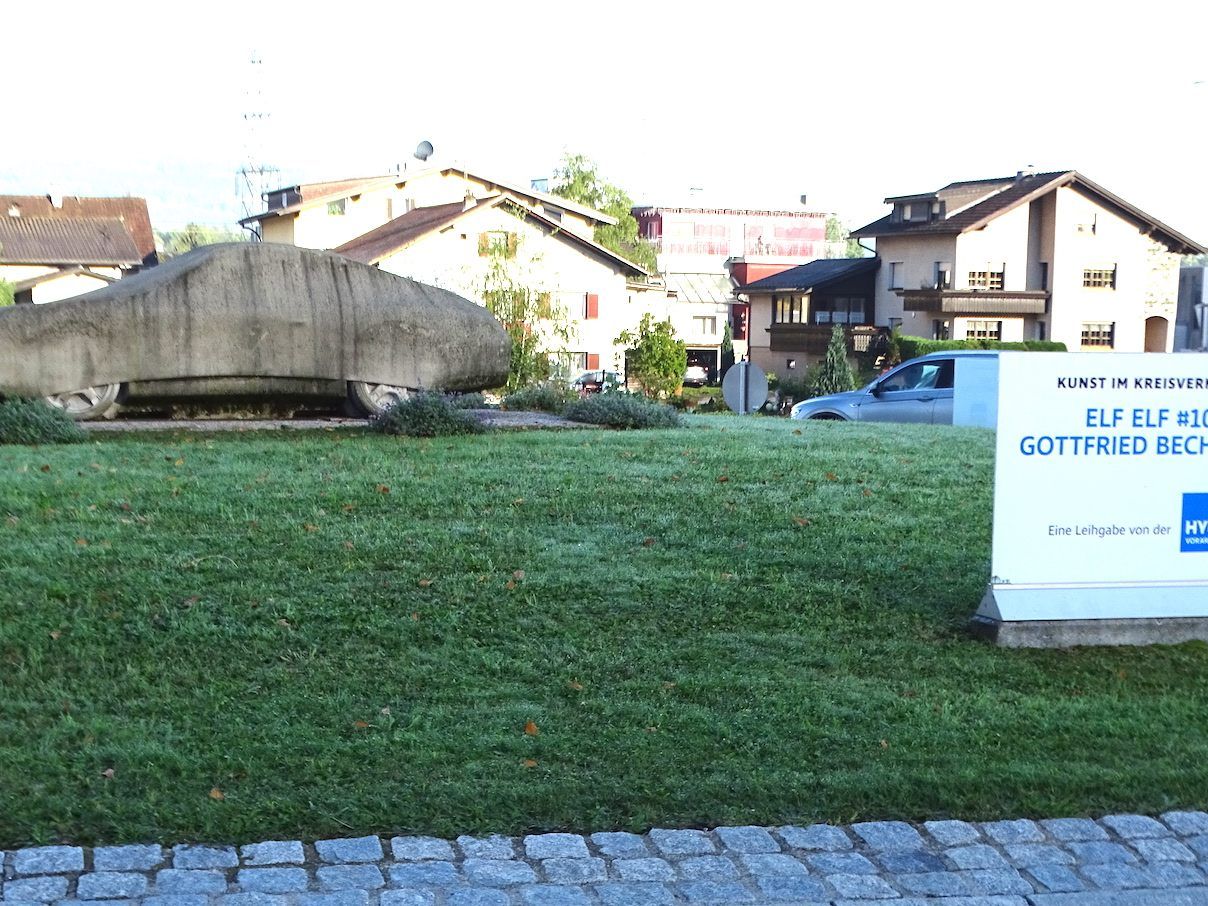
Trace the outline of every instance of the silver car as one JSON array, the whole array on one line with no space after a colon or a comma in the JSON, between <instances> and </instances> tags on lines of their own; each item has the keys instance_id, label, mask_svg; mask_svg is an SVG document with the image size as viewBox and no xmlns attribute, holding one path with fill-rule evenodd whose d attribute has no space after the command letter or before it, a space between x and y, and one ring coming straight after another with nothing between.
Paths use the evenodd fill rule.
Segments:
<instances>
[{"instance_id":1,"label":"silver car","mask_svg":"<svg viewBox=\"0 0 1208 906\"><path fill-rule=\"evenodd\" d=\"M794 405L789 413L792 419L821 419L872 422L893 422L953 424L953 394L956 358L970 356L995 357L999 354L991 350L954 350L927 354L900 364L859 390L809 399Z\"/></svg>"}]
</instances>

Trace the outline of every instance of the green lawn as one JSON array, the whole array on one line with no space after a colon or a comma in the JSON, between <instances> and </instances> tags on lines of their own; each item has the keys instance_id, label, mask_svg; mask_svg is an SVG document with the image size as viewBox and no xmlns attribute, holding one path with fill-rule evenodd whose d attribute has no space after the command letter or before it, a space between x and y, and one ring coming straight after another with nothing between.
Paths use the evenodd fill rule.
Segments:
<instances>
[{"instance_id":1,"label":"green lawn","mask_svg":"<svg viewBox=\"0 0 1208 906\"><path fill-rule=\"evenodd\" d=\"M964 634L988 576L993 443L987 432L927 426L866 426L698 416L686 429L648 432L518 432L428 442L336 431L104 436L78 447L0 449L0 845L194 839L235 842L403 831L440 834L907 818L1072 815L1208 806L1208 645L1044 652L997 650Z\"/></svg>"}]
</instances>

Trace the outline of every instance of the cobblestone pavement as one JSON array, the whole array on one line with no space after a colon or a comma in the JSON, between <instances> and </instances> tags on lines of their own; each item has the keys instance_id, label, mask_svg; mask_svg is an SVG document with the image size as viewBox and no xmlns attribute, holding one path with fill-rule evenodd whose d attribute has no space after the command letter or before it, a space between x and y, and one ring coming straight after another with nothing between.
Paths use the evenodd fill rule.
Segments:
<instances>
[{"instance_id":1,"label":"cobblestone pavement","mask_svg":"<svg viewBox=\"0 0 1208 906\"><path fill-rule=\"evenodd\" d=\"M412 836L261 842L239 847L207 845L41 846L4 852L0 896L4 901L97 906L645 906L651 904L851 904L891 901L894 906L936 903L952 906L1208 906L1208 813L1180 811L1159 816L1121 815L1090 819L1015 820L973 824L958 821L858 823L850 826L722 827L711 831L655 829L644 835L614 833L439 838Z\"/></svg>"}]
</instances>

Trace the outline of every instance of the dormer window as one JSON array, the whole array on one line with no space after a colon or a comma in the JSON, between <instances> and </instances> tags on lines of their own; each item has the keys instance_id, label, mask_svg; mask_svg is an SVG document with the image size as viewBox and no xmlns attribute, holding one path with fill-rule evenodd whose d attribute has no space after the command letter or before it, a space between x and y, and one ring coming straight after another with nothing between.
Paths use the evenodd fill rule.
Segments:
<instances>
[{"instance_id":1,"label":"dormer window","mask_svg":"<svg viewBox=\"0 0 1208 906\"><path fill-rule=\"evenodd\" d=\"M913 206L910 204L904 204L902 207L902 221L910 221L912 218L912 210Z\"/></svg>"}]
</instances>

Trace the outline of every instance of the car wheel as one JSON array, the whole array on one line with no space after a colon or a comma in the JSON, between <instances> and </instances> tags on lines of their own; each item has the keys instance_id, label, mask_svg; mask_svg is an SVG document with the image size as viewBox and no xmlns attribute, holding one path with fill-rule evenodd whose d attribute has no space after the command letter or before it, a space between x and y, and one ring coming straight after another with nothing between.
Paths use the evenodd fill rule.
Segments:
<instances>
[{"instance_id":1,"label":"car wheel","mask_svg":"<svg viewBox=\"0 0 1208 906\"><path fill-rule=\"evenodd\" d=\"M371 418L383 413L397 402L407 398L412 394L411 389L392 385L355 381L349 381L349 399L360 413Z\"/></svg>"},{"instance_id":2,"label":"car wheel","mask_svg":"<svg viewBox=\"0 0 1208 906\"><path fill-rule=\"evenodd\" d=\"M846 421L847 419L841 416L829 413L820 413L809 417L809 420L823 420Z\"/></svg>"},{"instance_id":3,"label":"car wheel","mask_svg":"<svg viewBox=\"0 0 1208 906\"><path fill-rule=\"evenodd\" d=\"M46 402L52 406L65 412L72 418L79 421L93 420L103 418L112 412L121 388L120 383L94 386L52 395L45 397Z\"/></svg>"}]
</instances>

